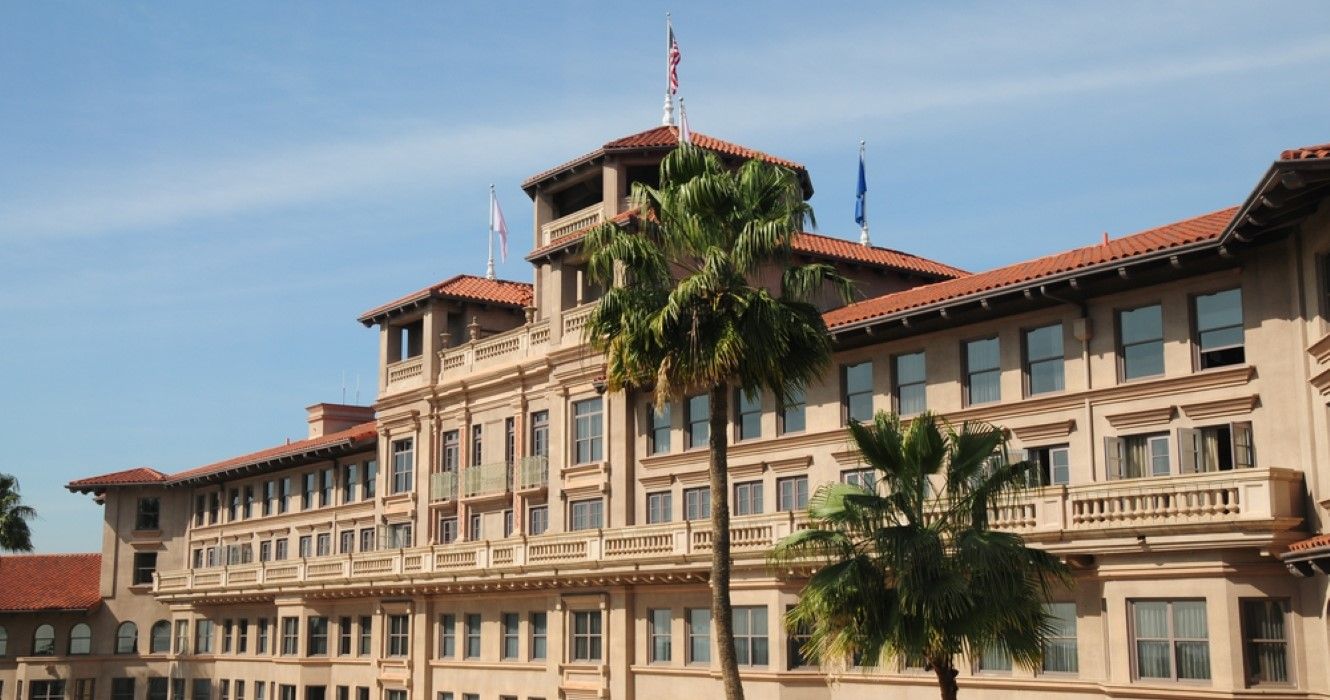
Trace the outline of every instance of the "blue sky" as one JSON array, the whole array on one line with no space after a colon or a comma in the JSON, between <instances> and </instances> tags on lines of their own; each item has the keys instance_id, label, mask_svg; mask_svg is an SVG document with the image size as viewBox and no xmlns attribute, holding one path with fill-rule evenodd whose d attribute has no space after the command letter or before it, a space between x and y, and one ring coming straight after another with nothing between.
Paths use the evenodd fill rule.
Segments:
<instances>
[{"instance_id":1,"label":"blue sky","mask_svg":"<svg viewBox=\"0 0 1330 700\"><path fill-rule=\"evenodd\" d=\"M523 177L659 122L663 85L663 15L671 10L683 52L680 75L693 129L779 154L808 165L818 192L813 201L823 232L852 238L856 142L868 140L869 207L875 241L975 270L1082 245L1239 202L1281 148L1330 141L1330 3L896 3L865 10L866 3L474 3L64 2L0 3L0 281L3 469L19 475L27 500L40 509L36 545L50 551L96 550L101 509L61 487L72 478L144 464L171 472L304 436L304 405L342 398L343 376L372 400L377 347L374 334L353 321L366 308L458 272L483 273L488 185L494 182L514 235L512 255L499 274L529 281L530 204L518 186Z\"/></svg>"}]
</instances>

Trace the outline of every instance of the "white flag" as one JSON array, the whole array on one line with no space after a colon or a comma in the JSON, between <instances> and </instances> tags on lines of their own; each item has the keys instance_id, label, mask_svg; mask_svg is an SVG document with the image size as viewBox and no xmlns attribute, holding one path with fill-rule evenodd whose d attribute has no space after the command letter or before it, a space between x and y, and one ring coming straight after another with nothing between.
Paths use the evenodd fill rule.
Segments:
<instances>
[{"instance_id":1,"label":"white flag","mask_svg":"<svg viewBox=\"0 0 1330 700\"><path fill-rule=\"evenodd\" d=\"M496 197L492 192L491 231L498 234L501 244L501 259L506 262L508 247L508 232L505 219Z\"/></svg>"}]
</instances>

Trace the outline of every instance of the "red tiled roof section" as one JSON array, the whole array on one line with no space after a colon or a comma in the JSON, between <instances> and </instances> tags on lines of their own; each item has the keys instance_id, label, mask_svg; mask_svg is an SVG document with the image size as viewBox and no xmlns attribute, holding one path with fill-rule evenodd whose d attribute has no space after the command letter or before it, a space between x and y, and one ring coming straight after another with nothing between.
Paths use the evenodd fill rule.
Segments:
<instances>
[{"instance_id":1,"label":"red tiled roof section","mask_svg":"<svg viewBox=\"0 0 1330 700\"><path fill-rule=\"evenodd\" d=\"M0 612L45 612L95 609L101 602L100 583L101 555L96 553L85 554L11 555L0 557Z\"/></svg>"},{"instance_id":2,"label":"red tiled roof section","mask_svg":"<svg viewBox=\"0 0 1330 700\"><path fill-rule=\"evenodd\" d=\"M867 246L843 239L805 232L801 232L794 237L792 247L797 252L824 257L883 266L929 275L947 278L952 278L968 275L967 271L925 258L886 248Z\"/></svg>"},{"instance_id":3,"label":"red tiled roof section","mask_svg":"<svg viewBox=\"0 0 1330 700\"><path fill-rule=\"evenodd\" d=\"M1326 158L1330 158L1330 143L1316 145L1286 150L1281 153L1280 160L1290 161L1291 160L1313 160Z\"/></svg>"},{"instance_id":4,"label":"red tiled roof section","mask_svg":"<svg viewBox=\"0 0 1330 700\"><path fill-rule=\"evenodd\" d=\"M338 432L328 434L320 437L297 441L236 457L174 474L168 479L173 483L226 471L233 468L267 461L283 457L297 456L301 454L347 442L357 442L375 438L377 434L376 422L369 421Z\"/></svg>"},{"instance_id":5,"label":"red tiled roof section","mask_svg":"<svg viewBox=\"0 0 1330 700\"><path fill-rule=\"evenodd\" d=\"M530 306L533 296L533 286L529 283L497 279L493 280L477 276L462 274L453 277L372 309L360 315L358 320L364 323L384 313L389 312L411 303L433 296L439 296L521 307Z\"/></svg>"},{"instance_id":6,"label":"red tiled roof section","mask_svg":"<svg viewBox=\"0 0 1330 700\"><path fill-rule=\"evenodd\" d=\"M1327 546L1330 546L1330 534L1321 534L1313 537L1295 542L1289 545L1289 551L1294 552L1303 552Z\"/></svg>"},{"instance_id":7,"label":"red tiled roof section","mask_svg":"<svg viewBox=\"0 0 1330 700\"><path fill-rule=\"evenodd\" d=\"M152 484L166 480L166 475L159 471L146 467L138 467L129 469L77 480L70 482L67 486L70 490L97 487Z\"/></svg>"},{"instance_id":8,"label":"red tiled roof section","mask_svg":"<svg viewBox=\"0 0 1330 700\"><path fill-rule=\"evenodd\" d=\"M831 329L964 297L975 296L1051 276L1181 246L1218 238L1237 211L1237 206L1111 240L1106 243L1077 249L983 272L887 294L829 311L824 316L827 326Z\"/></svg>"}]
</instances>

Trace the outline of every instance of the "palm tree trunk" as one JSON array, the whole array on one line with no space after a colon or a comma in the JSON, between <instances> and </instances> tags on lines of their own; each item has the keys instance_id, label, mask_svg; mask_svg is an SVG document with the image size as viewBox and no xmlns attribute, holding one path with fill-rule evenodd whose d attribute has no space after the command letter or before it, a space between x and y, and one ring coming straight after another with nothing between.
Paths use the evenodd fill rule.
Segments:
<instances>
[{"instance_id":1,"label":"palm tree trunk","mask_svg":"<svg viewBox=\"0 0 1330 700\"><path fill-rule=\"evenodd\" d=\"M711 500L712 553L710 581L712 596L711 606L713 622L716 632L716 646L721 668L726 700L744 700L735 653L732 608L729 589L731 571L730 548L730 520L727 463L728 411L728 387L722 383L710 390L709 403L710 494Z\"/></svg>"},{"instance_id":2,"label":"palm tree trunk","mask_svg":"<svg viewBox=\"0 0 1330 700\"><path fill-rule=\"evenodd\" d=\"M937 677L940 693L942 700L957 700L958 696L958 686L956 679L958 672L949 662L941 663L935 662L931 664Z\"/></svg>"}]
</instances>

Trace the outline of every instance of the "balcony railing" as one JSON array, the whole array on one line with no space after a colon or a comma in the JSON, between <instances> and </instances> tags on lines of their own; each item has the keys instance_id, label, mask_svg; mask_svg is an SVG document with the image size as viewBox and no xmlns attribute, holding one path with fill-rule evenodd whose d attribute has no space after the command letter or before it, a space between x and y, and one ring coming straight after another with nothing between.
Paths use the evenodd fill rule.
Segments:
<instances>
[{"instance_id":1,"label":"balcony railing","mask_svg":"<svg viewBox=\"0 0 1330 700\"><path fill-rule=\"evenodd\" d=\"M591 302L564 312L562 316L564 342L565 346L571 342L580 342L582 331L596 303Z\"/></svg>"},{"instance_id":2,"label":"balcony railing","mask_svg":"<svg viewBox=\"0 0 1330 700\"><path fill-rule=\"evenodd\" d=\"M504 494L512 490L512 468L505 462L499 462L464 468L461 472L462 480L462 498L469 498Z\"/></svg>"},{"instance_id":3,"label":"balcony railing","mask_svg":"<svg viewBox=\"0 0 1330 700\"><path fill-rule=\"evenodd\" d=\"M456 472L435 472L430 475L430 498L431 502L456 500L458 493L458 481Z\"/></svg>"},{"instance_id":4,"label":"balcony railing","mask_svg":"<svg viewBox=\"0 0 1330 700\"><path fill-rule=\"evenodd\" d=\"M390 386L396 384L418 379L423 375L423 356L418 356L387 365L387 381Z\"/></svg>"},{"instance_id":5,"label":"balcony railing","mask_svg":"<svg viewBox=\"0 0 1330 700\"><path fill-rule=\"evenodd\" d=\"M549 478L548 458L544 456L531 456L522 458L519 464L517 489L522 490L527 490L547 487Z\"/></svg>"},{"instance_id":6,"label":"balcony railing","mask_svg":"<svg viewBox=\"0 0 1330 700\"><path fill-rule=\"evenodd\" d=\"M440 351L441 374L445 376L469 373L510 364L527 358L540 356L549 342L550 332L548 320L532 323L480 340L465 343Z\"/></svg>"}]
</instances>

